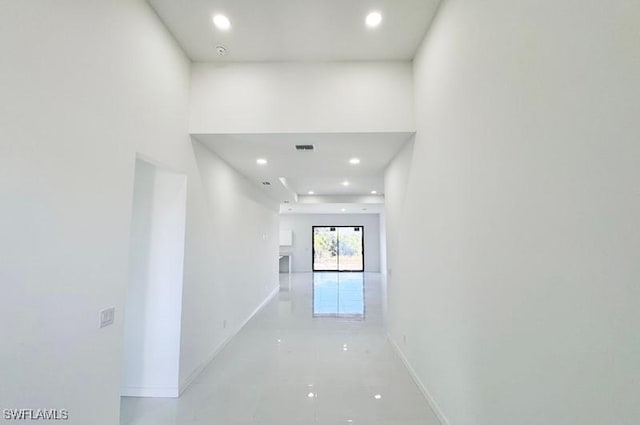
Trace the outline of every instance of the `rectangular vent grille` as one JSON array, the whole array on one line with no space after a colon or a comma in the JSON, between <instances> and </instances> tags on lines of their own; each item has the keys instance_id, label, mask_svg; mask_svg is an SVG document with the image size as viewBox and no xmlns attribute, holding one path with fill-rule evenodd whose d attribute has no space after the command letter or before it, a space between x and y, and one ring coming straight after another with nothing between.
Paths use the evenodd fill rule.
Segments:
<instances>
[{"instance_id":1,"label":"rectangular vent grille","mask_svg":"<svg viewBox=\"0 0 640 425\"><path fill-rule=\"evenodd\" d=\"M296 145L296 150L301 151L312 151L316 148L313 147L315 146L310 144L308 145Z\"/></svg>"},{"instance_id":2,"label":"rectangular vent grille","mask_svg":"<svg viewBox=\"0 0 640 425\"><path fill-rule=\"evenodd\" d=\"M271 184L271 183L267 181L263 181L262 184L266 186L270 186Z\"/></svg>"}]
</instances>

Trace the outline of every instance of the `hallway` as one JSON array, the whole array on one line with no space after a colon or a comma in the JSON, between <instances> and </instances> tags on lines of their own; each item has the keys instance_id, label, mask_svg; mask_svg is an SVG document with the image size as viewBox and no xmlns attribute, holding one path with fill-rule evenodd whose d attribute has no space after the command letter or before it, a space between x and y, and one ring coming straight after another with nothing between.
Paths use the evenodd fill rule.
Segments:
<instances>
[{"instance_id":1,"label":"hallway","mask_svg":"<svg viewBox=\"0 0 640 425\"><path fill-rule=\"evenodd\" d=\"M329 317L326 285L338 286L336 279L353 281L353 277L362 277L361 273L323 273L316 276L315 283L312 273L281 274L280 292L244 327L179 399L122 398L121 425L213 424L220 425L284 425L295 424L433 425L440 424L387 339L383 310L382 276L376 273L364 273L364 317L349 311ZM358 301L353 299L354 291L340 292L340 304L357 309ZM321 316L314 314L319 308L323 309Z\"/></svg>"}]
</instances>

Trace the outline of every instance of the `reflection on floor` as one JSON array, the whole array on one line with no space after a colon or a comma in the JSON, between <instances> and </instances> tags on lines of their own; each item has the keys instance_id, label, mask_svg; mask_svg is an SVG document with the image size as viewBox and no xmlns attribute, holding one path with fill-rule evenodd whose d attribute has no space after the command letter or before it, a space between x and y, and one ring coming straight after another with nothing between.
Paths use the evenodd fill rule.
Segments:
<instances>
[{"instance_id":1,"label":"reflection on floor","mask_svg":"<svg viewBox=\"0 0 640 425\"><path fill-rule=\"evenodd\" d=\"M355 318L360 319L364 318L365 309L364 296L364 273L354 273L321 272L313 274L313 317L332 317Z\"/></svg>"},{"instance_id":2,"label":"reflection on floor","mask_svg":"<svg viewBox=\"0 0 640 425\"><path fill-rule=\"evenodd\" d=\"M361 283L363 297L361 321L348 317L314 317L314 312L326 304L316 305L313 295L330 278L306 274L281 275L281 290L280 295L259 312L184 393L180 399L158 399L122 398L121 425L209 424L214 425L331 425L335 424L400 425L437 425L438 421L387 340L382 311L381 275L367 273L355 280ZM343 295L338 291L341 300L335 314L359 310L358 303L343 299Z\"/></svg>"}]
</instances>

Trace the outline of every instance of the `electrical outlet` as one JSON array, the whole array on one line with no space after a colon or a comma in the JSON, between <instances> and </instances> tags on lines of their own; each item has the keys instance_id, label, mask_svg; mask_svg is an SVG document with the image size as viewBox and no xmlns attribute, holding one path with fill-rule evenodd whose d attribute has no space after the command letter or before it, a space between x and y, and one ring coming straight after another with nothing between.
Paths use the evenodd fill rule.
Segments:
<instances>
[{"instance_id":1,"label":"electrical outlet","mask_svg":"<svg viewBox=\"0 0 640 425\"><path fill-rule=\"evenodd\" d=\"M114 323L115 315L115 307L110 307L100 311L99 320L99 327L102 328L110 325Z\"/></svg>"}]
</instances>

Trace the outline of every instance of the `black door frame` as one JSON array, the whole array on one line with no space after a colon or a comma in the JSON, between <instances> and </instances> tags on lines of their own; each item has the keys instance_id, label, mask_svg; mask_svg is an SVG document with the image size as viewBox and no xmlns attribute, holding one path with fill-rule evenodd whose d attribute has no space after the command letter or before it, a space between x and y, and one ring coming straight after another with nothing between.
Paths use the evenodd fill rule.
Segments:
<instances>
[{"instance_id":1,"label":"black door frame","mask_svg":"<svg viewBox=\"0 0 640 425\"><path fill-rule=\"evenodd\" d=\"M365 229L364 225L312 225L312 271L315 272L364 272L365 266L365 250L364 237ZM355 227L361 228L362 259L362 266L360 270L317 270L315 268L315 229L318 228L357 228ZM337 254L338 262L338 269L339 269L339 237L338 240L338 250Z\"/></svg>"}]
</instances>

